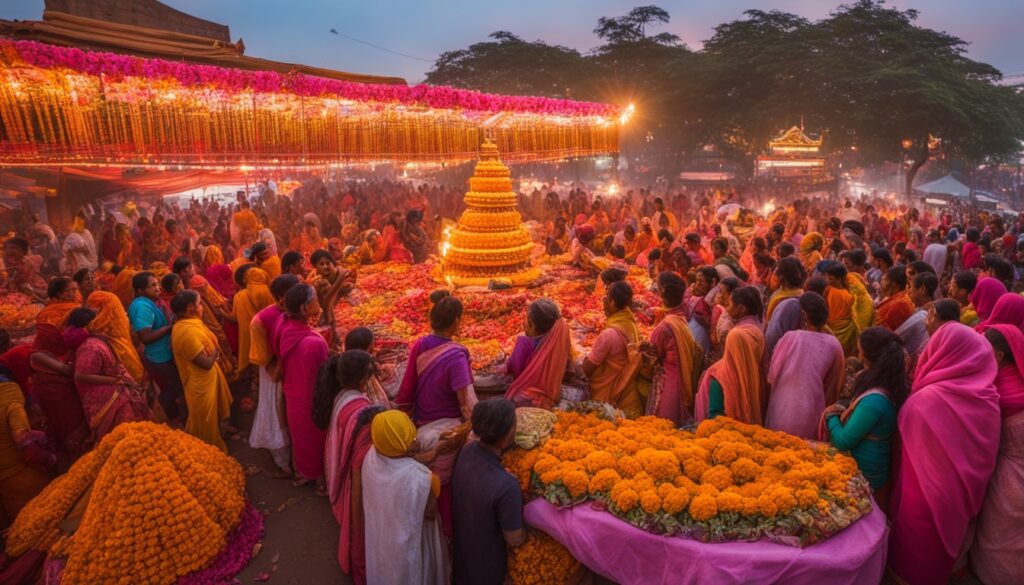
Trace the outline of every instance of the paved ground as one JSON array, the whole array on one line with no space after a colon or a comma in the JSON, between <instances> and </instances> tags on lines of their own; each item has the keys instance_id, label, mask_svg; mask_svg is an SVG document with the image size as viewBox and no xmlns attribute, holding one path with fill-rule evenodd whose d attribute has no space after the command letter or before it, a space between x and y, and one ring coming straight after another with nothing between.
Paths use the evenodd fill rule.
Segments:
<instances>
[{"instance_id":1,"label":"paved ground","mask_svg":"<svg viewBox=\"0 0 1024 585\"><path fill-rule=\"evenodd\" d=\"M347 585L351 583L342 572L337 562L337 552L339 532L327 499L316 495L311 485L298 488L292 486L289 480L272 478L271 474L275 468L269 452L250 448L245 439L247 431L237 440L228 440L230 453L246 468L248 496L257 508L265 511L265 532L260 552L237 578L243 584L262 582L278 585Z\"/></svg>"}]
</instances>

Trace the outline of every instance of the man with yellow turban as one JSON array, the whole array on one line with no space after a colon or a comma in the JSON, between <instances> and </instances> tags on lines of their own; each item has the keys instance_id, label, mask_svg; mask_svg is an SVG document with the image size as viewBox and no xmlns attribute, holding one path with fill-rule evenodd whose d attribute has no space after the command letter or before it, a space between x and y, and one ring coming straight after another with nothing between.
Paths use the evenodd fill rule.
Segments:
<instances>
[{"instance_id":1,"label":"man with yellow turban","mask_svg":"<svg viewBox=\"0 0 1024 585\"><path fill-rule=\"evenodd\" d=\"M437 518L436 499L440 489L439 480L428 468L414 458L417 430L409 416L399 410L388 410L375 416L371 424L372 447L363 463L362 475L365 522L366 575L368 583L406 583L441 584L445 582L447 557L441 537L440 525Z\"/></svg>"}]
</instances>

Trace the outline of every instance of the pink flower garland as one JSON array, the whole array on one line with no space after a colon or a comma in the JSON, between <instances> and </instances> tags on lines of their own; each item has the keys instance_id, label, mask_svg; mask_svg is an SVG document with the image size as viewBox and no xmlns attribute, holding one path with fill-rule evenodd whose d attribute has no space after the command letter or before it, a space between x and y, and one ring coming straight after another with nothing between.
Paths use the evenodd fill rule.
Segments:
<instances>
[{"instance_id":1,"label":"pink flower garland","mask_svg":"<svg viewBox=\"0 0 1024 585\"><path fill-rule=\"evenodd\" d=\"M152 80L172 79L186 87L211 86L230 91L250 90L267 93L285 92L308 97L330 96L362 102L383 102L446 109L458 109L487 112L514 112L579 117L597 116L618 117L621 109L608 104L538 97L489 94L443 86L367 84L349 82L300 74L286 75L269 71L250 71L159 59L150 59L104 52L96 52L29 41L0 40L0 51L14 50L27 64L46 69L64 68L86 74L116 78L137 77Z\"/></svg>"}]
</instances>

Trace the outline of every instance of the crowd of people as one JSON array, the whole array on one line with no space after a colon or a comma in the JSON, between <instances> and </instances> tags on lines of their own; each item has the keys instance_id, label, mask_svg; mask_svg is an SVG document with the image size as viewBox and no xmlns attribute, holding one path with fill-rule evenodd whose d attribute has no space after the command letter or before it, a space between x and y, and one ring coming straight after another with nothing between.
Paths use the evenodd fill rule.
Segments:
<instances>
[{"instance_id":1,"label":"crowd of people","mask_svg":"<svg viewBox=\"0 0 1024 585\"><path fill-rule=\"evenodd\" d=\"M197 199L182 207L160 204L145 212L126 204L116 214L98 206L81 211L59 236L52 227L25 213L4 242L3 286L44 302L31 339L19 344L0 332L0 527L11 521L25 503L121 422L159 419L225 451L238 409L255 409L249 444L271 452L279 475L328 497L341 530L338 563L358 583L489 583L505 582L507 548L525 541L521 488L501 466L501 454L514 444L517 406L556 407L565 379L582 381L592 400L609 403L628 417L659 416L682 427L721 415L831 444L853 456L892 525L887 566L899 583L937 583L973 569L987 585L1016 582L1024 572L1021 527L1024 513L1024 266L1024 216L1012 219L957 204L932 214L876 196L843 202L791 192L743 190L690 191L662 186L599 197L576 185L520 193L520 209L537 230L539 251L592 273L608 320L586 355L573 356L568 326L556 301L538 299L527 307L526 326L506 364L510 383L503 398L477 399L469 350L458 342L463 308L458 291L431 294L430 334L412 342L396 395L389 396L381 380L394 373L378 361L371 329L335 330L334 305L357 286L360 267L378 262L425 262L460 209L460 189L379 181L339 184L313 180L286 197L267 191L253 203L242 193L232 205ZM635 266L645 271L663 304L649 339L642 338L633 309Z\"/></svg>"}]
</instances>

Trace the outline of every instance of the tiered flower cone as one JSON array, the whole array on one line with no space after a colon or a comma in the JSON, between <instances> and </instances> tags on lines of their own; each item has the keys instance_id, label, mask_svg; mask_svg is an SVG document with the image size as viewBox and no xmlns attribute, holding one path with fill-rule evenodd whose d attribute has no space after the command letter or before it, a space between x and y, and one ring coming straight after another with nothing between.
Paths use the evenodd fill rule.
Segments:
<instances>
[{"instance_id":1,"label":"tiered flower cone","mask_svg":"<svg viewBox=\"0 0 1024 585\"><path fill-rule=\"evenodd\" d=\"M521 216L517 209L517 198L512 188L509 169L499 159L497 146L489 140L481 146L481 155L464 199L468 208L463 214L442 250L444 261L443 276L456 286L486 285L494 279L504 279L516 286L526 285L537 279L541 273L530 263L534 245L529 233L522 224Z\"/></svg>"}]
</instances>

